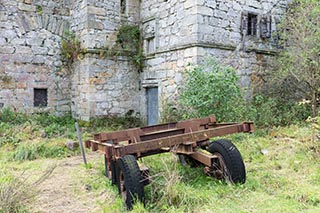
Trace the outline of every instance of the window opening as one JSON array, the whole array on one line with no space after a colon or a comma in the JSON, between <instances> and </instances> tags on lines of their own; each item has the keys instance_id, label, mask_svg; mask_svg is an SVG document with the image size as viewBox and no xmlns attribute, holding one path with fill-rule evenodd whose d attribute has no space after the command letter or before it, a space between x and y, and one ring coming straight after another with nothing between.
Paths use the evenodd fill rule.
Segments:
<instances>
[{"instance_id":1,"label":"window opening","mask_svg":"<svg viewBox=\"0 0 320 213\"><path fill-rule=\"evenodd\" d=\"M150 37L152 38L148 38L146 44L147 42L147 49L146 47L147 53L151 53L155 51L154 37Z\"/></svg>"},{"instance_id":2,"label":"window opening","mask_svg":"<svg viewBox=\"0 0 320 213\"><path fill-rule=\"evenodd\" d=\"M258 18L257 20L257 15L253 14L250 14L249 12L248 16L248 20L247 24L248 22L247 29L247 35L255 36L257 33L257 24Z\"/></svg>"},{"instance_id":3,"label":"window opening","mask_svg":"<svg viewBox=\"0 0 320 213\"><path fill-rule=\"evenodd\" d=\"M34 107L46 107L48 102L48 96L47 89L44 89L34 88Z\"/></svg>"},{"instance_id":4,"label":"window opening","mask_svg":"<svg viewBox=\"0 0 320 213\"><path fill-rule=\"evenodd\" d=\"M120 3L120 10L121 14L125 14L126 10L126 0L121 0Z\"/></svg>"}]
</instances>

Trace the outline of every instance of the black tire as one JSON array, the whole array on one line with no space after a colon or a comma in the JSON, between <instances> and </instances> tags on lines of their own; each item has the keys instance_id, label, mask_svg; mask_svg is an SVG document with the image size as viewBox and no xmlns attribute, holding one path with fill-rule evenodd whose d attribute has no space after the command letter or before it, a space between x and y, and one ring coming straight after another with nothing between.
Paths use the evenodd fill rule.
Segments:
<instances>
[{"instance_id":1,"label":"black tire","mask_svg":"<svg viewBox=\"0 0 320 213\"><path fill-rule=\"evenodd\" d=\"M202 165L201 163L195 160L191 157L187 155L183 154L177 154L178 158L179 161L181 165L185 166L189 165L187 166L193 167L197 167Z\"/></svg>"},{"instance_id":2,"label":"black tire","mask_svg":"<svg viewBox=\"0 0 320 213\"><path fill-rule=\"evenodd\" d=\"M136 158L132 155L125 155L117 161L117 181L119 192L119 193L124 199L126 206L128 210L131 210L135 201L138 200L142 202L144 201L144 186L142 180L141 172L137 163Z\"/></svg>"},{"instance_id":3,"label":"black tire","mask_svg":"<svg viewBox=\"0 0 320 213\"><path fill-rule=\"evenodd\" d=\"M113 185L117 183L116 172L116 166L114 161L112 160L111 159L110 164L108 164L107 159L108 158L104 157L105 161L105 175L106 177L111 179L111 182ZM111 172L111 177L109 177L108 169L110 166Z\"/></svg>"},{"instance_id":4,"label":"black tire","mask_svg":"<svg viewBox=\"0 0 320 213\"><path fill-rule=\"evenodd\" d=\"M240 153L236 147L231 141L224 139L222 139L214 141L210 144L209 145L207 150L211 153L217 155L218 157L217 164L213 165L211 169L216 172L221 173L219 174L223 177L219 177L236 184L240 183L241 184L245 183L246 179L246 175L245 166L242 157Z\"/></svg>"}]
</instances>

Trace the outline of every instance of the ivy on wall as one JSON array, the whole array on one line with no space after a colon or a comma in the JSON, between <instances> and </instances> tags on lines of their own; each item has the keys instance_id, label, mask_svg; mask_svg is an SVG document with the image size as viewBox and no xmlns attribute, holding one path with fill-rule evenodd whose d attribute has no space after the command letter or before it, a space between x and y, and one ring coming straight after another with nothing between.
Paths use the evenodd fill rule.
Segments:
<instances>
[{"instance_id":1,"label":"ivy on wall","mask_svg":"<svg viewBox=\"0 0 320 213\"><path fill-rule=\"evenodd\" d=\"M123 56L127 56L138 69L140 71L142 70L144 58L141 39L139 26L124 24L118 30L116 34L116 38L115 43L112 47L106 47L100 50L100 56L102 57ZM80 56L89 52L88 50L80 48L80 42L72 32L66 32L61 42L61 56L64 63L66 67L70 70L72 65L76 59Z\"/></svg>"},{"instance_id":2,"label":"ivy on wall","mask_svg":"<svg viewBox=\"0 0 320 213\"><path fill-rule=\"evenodd\" d=\"M139 26L125 24L120 27L117 32L115 44L113 47L109 48L104 48L106 49L101 52L101 55L108 57L113 56L118 56L122 55L124 56L128 56L129 58L138 69L140 71L142 70L144 57L143 52L140 31Z\"/></svg>"}]
</instances>

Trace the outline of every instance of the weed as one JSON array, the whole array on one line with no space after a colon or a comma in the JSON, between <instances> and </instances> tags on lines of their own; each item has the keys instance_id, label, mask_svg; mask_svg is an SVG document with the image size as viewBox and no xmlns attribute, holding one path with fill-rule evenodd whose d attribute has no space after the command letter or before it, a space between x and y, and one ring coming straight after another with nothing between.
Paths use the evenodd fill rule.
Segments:
<instances>
[{"instance_id":1,"label":"weed","mask_svg":"<svg viewBox=\"0 0 320 213\"><path fill-rule=\"evenodd\" d=\"M97 118L91 121L90 124L86 124L91 127L92 131L94 129L96 130L101 128L104 129L115 130L124 129L142 126L143 124L142 119L137 115L133 115L130 113L125 114L127 115L121 116L108 116Z\"/></svg>"},{"instance_id":2,"label":"weed","mask_svg":"<svg viewBox=\"0 0 320 213\"><path fill-rule=\"evenodd\" d=\"M24 143L19 145L12 154L11 159L12 160L16 161L33 160L40 158L58 158L65 157L72 154L77 153L77 151L73 152L69 150L65 147L60 145L51 145L47 143L43 142L39 143Z\"/></svg>"},{"instance_id":3,"label":"weed","mask_svg":"<svg viewBox=\"0 0 320 213\"><path fill-rule=\"evenodd\" d=\"M106 57L124 55L129 57L129 58L132 62L138 69L140 71L142 70L144 58L140 33L140 30L138 26L125 24L118 29L117 34L117 38L115 42L115 45L111 48L104 48L106 49L99 54L102 56L108 56Z\"/></svg>"},{"instance_id":4,"label":"weed","mask_svg":"<svg viewBox=\"0 0 320 213\"><path fill-rule=\"evenodd\" d=\"M2 108L0 112L0 122L6 123L9 124L21 124L28 121L28 118L21 113L15 112L12 109L8 108Z\"/></svg>"},{"instance_id":5,"label":"weed","mask_svg":"<svg viewBox=\"0 0 320 213\"><path fill-rule=\"evenodd\" d=\"M38 5L36 5L36 10L37 14L42 15L43 14L43 10L42 6Z\"/></svg>"},{"instance_id":6,"label":"weed","mask_svg":"<svg viewBox=\"0 0 320 213\"><path fill-rule=\"evenodd\" d=\"M62 39L61 44L61 54L63 61L64 59L65 65L70 69L68 69L70 73L69 74L71 73L71 67L73 63L83 51L80 47L80 42L76 37L74 33L70 32L65 32L65 34Z\"/></svg>"},{"instance_id":7,"label":"weed","mask_svg":"<svg viewBox=\"0 0 320 213\"><path fill-rule=\"evenodd\" d=\"M0 212L6 213L17 212L29 212L25 205L27 202L31 202L38 192L36 187L43 182L53 171L55 167L51 167L46 171L35 181L30 183L27 177L25 177L24 173L20 174L18 178L11 175L5 175L0 177Z\"/></svg>"}]
</instances>

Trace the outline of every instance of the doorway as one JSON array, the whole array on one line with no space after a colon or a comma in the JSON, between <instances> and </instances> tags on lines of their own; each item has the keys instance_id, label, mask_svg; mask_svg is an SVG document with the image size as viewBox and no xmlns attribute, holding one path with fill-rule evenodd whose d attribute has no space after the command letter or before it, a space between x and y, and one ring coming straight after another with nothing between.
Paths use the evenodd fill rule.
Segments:
<instances>
[{"instance_id":1,"label":"doorway","mask_svg":"<svg viewBox=\"0 0 320 213\"><path fill-rule=\"evenodd\" d=\"M158 87L148 87L147 89L146 87L147 103L147 119L148 125L154 125L158 124L159 114L158 115L159 110L158 105Z\"/></svg>"}]
</instances>

